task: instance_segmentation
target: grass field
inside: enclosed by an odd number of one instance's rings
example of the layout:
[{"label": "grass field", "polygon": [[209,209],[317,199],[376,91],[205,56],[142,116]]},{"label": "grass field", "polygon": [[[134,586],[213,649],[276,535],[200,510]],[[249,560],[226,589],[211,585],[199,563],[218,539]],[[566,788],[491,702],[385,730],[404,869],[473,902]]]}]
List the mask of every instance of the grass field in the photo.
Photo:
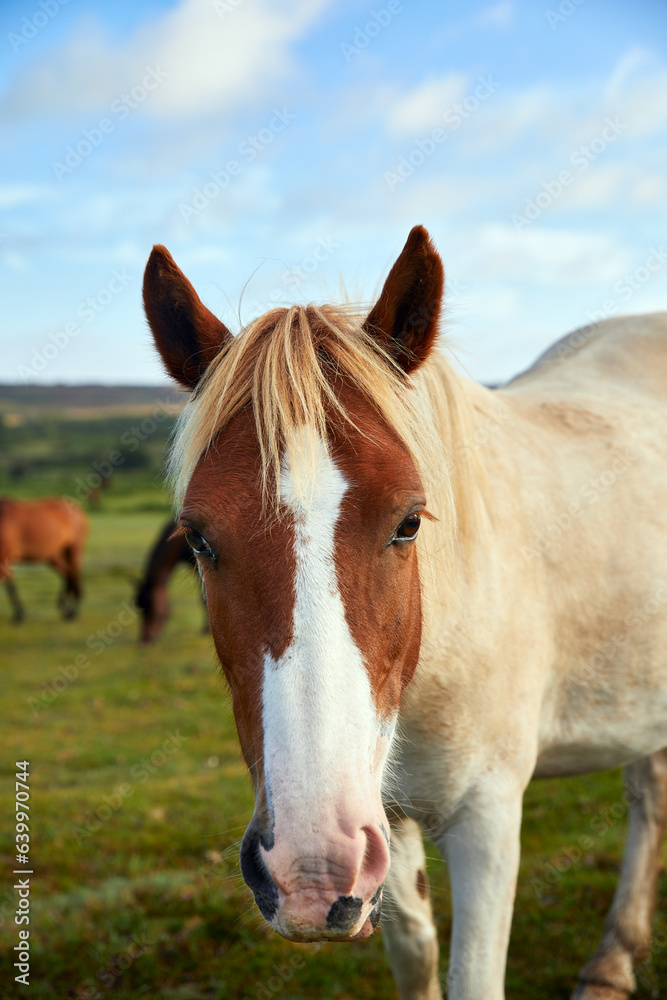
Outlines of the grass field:
[{"label": "grass field", "polygon": [[[0,850],[4,862],[0,898],[0,997],[153,999],[158,1000],[270,1000],[391,998],[395,996],[379,933],[368,941],[347,945],[295,945],[278,938],[264,926],[238,873],[238,844],[252,810],[252,794],[237,745],[233,719],[209,638],[201,633],[201,607],[194,579],[184,569],[172,581],[174,614],[161,641],[148,649],[137,646],[131,582],[167,513],[167,500],[154,486],[130,487],[127,482],[91,513],[92,530],[85,563],[85,598],[80,619],[63,623],[55,614],[56,578],[44,567],[19,567],[16,577],[29,614],[23,627],[10,626],[8,601],[0,596],[0,647],[2,651],[2,758],[0,762]],[[595,950],[616,881],[626,831],[621,776],[616,772],[582,778],[533,784],[526,797],[522,861],[507,978],[507,1000],[568,997],[579,967]],[[14,983],[13,948],[19,939],[14,917],[14,761],[30,760],[31,893],[30,926],[31,975],[29,988]],[[667,982],[667,913],[663,880],[655,948],[638,970],[640,1000],[666,996],[660,984]],[[445,969],[450,918],[446,872],[430,846],[430,876]]]}]

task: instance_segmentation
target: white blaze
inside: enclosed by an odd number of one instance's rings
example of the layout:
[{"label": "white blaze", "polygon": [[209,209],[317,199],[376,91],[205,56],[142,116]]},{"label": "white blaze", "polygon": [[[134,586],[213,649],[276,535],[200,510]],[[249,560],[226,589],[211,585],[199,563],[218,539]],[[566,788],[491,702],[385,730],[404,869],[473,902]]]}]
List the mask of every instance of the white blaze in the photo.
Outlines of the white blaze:
[{"label": "white blaze", "polygon": [[348,628],[336,575],[334,544],[341,503],[349,486],[319,437],[309,441],[317,456],[316,474],[303,484],[293,476],[288,455],[283,462],[280,495],[294,516],[296,569],[292,643],[277,661],[265,654],[263,696],[264,762],[268,802],[280,827],[308,819],[304,832],[306,841],[311,828],[316,835],[318,821],[334,813],[344,822],[341,806],[351,819],[362,811],[369,815],[379,797],[378,740],[385,737],[388,750],[390,733],[381,731],[364,662]]}]

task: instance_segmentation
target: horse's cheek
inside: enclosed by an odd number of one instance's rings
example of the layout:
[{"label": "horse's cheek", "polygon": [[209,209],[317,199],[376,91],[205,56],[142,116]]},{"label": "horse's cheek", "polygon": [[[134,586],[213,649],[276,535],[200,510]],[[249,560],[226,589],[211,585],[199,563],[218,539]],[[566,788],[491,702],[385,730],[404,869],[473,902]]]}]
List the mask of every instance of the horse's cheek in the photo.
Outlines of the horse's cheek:
[{"label": "horse's cheek", "polygon": [[421,593],[416,551],[411,560],[411,570],[409,574],[403,602],[405,613],[402,630],[402,653],[400,657],[401,667],[401,687],[405,688],[413,678],[419,658],[421,645],[422,623]]},{"label": "horse's cheek", "polygon": [[401,555],[399,564],[393,566],[389,577],[385,576],[376,588],[377,600],[368,603],[376,612],[374,627],[370,627],[366,634],[375,634],[371,659],[384,665],[384,676],[382,681],[384,708],[393,710],[397,708],[401,692],[413,677],[419,658],[422,628],[421,609],[421,598],[416,553],[411,553],[404,563]]}]

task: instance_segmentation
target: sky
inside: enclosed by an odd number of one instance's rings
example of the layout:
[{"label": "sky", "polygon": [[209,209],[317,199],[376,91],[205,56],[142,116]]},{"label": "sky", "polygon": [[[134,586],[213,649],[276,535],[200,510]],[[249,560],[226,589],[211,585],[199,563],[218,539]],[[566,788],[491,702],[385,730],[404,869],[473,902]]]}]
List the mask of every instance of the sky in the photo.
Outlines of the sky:
[{"label": "sky", "polygon": [[446,271],[445,333],[462,365],[474,378],[498,383],[529,365],[549,344],[571,330],[604,316],[667,309],[667,3],[656,0],[506,0],[465,4],[439,0],[118,0],[5,0],[0,7],[0,263],[1,273],[0,382],[157,384],[164,379],[141,308],[141,276],[153,243],[165,243],[206,304],[234,331],[274,305],[349,299],[368,309],[413,225],[426,225],[441,255]]}]

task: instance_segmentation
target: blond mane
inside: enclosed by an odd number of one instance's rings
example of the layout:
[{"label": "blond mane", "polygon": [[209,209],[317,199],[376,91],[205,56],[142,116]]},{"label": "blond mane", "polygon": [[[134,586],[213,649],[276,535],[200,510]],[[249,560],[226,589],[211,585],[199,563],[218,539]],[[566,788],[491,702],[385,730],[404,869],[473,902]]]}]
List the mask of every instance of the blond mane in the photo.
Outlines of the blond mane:
[{"label": "blond mane", "polygon": [[[341,379],[354,385],[404,441],[426,486],[429,510],[443,526],[443,546],[472,537],[479,520],[479,493],[483,476],[472,441],[472,406],[467,403],[466,384],[437,348],[413,376],[407,376],[363,328],[361,318],[342,307],[308,305],[272,310],[247,326],[238,336],[230,338],[211,365],[185,408],[177,425],[169,465],[170,479],[177,503],[181,502],[195,466],[227,423],[245,407],[252,407],[261,456],[262,491],[265,499],[280,513],[280,470],[283,453],[289,449],[292,471],[305,479],[314,474],[315,457],[302,443],[311,439],[298,432],[305,424],[314,427],[325,443],[331,413],[351,424],[355,423],[335,391]],[[292,455],[299,455],[296,471]]]}]

